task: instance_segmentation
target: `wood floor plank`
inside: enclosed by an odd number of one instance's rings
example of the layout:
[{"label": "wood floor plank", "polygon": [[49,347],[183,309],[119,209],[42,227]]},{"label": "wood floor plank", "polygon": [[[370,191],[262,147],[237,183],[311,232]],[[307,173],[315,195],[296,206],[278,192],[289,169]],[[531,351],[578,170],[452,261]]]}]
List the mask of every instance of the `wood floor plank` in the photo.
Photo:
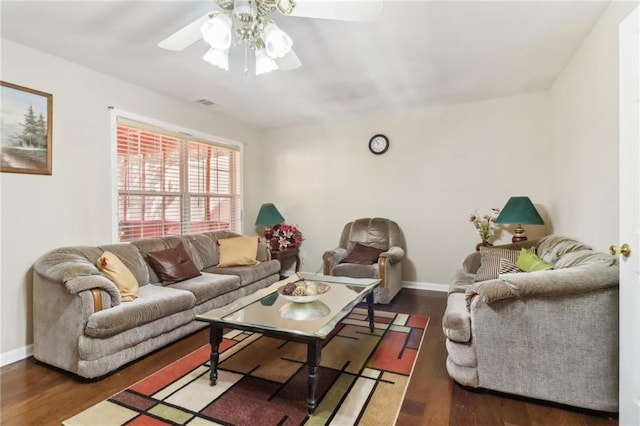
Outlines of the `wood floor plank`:
[{"label": "wood floor plank", "polygon": [[[490,426],[494,425],[511,426],[568,425],[589,426],[618,425],[617,419],[492,393],[471,391],[458,385],[449,378],[445,368],[446,352],[441,322],[446,304],[446,294],[437,292],[403,289],[391,304],[375,307],[399,312],[429,316],[430,320],[396,424],[400,426],[438,425],[465,426]],[[82,380],[70,374],[41,364],[30,358],[3,367],[0,371],[0,424],[10,426],[28,426],[55,425],[129,386],[207,343],[208,331],[202,330],[137,361],[100,380]]]}]

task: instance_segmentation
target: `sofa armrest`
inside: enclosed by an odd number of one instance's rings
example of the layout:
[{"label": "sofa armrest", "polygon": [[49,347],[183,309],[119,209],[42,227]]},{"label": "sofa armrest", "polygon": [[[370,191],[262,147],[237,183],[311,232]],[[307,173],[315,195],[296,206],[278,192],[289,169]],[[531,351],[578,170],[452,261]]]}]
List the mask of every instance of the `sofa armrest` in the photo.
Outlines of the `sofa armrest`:
[{"label": "sofa armrest", "polygon": [[102,250],[96,247],[66,247],[53,250],[40,257],[34,264],[34,270],[46,278],[58,282],[65,282],[70,279],[77,276],[100,275],[100,272],[95,265],[96,260],[101,256]]},{"label": "sofa armrest", "polygon": [[69,293],[74,294],[95,289],[103,290],[110,295],[111,306],[115,306],[121,303],[121,295],[115,284],[104,276],[94,264],[103,251],[98,248],[92,247],[71,247],[53,250],[39,258],[34,265],[34,271],[43,278],[43,282],[62,284]]},{"label": "sofa armrest", "polygon": [[379,255],[380,258],[387,258],[389,262],[393,264],[399,262],[403,259],[405,255],[405,250],[398,246],[391,246],[388,250],[384,252]]},{"label": "sofa armrest", "polygon": [[330,275],[332,269],[338,264],[346,257],[348,253],[346,249],[339,247],[332,250],[326,251],[323,255],[323,273],[326,275]]},{"label": "sofa armrest", "polygon": [[271,260],[272,258],[269,244],[261,238],[259,238],[257,253],[257,260],[261,262],[265,262]]},{"label": "sofa armrest", "polygon": [[92,275],[90,276],[78,276],[66,281],[65,284],[66,289],[71,293],[79,293],[84,291],[101,290],[108,294],[110,298],[110,307],[119,305],[121,302],[121,295],[114,283],[102,275]]},{"label": "sofa armrest", "polygon": [[586,265],[568,268],[524,273],[504,274],[497,279],[484,281],[473,284],[468,294],[471,298],[475,294],[479,295],[486,304],[509,298],[552,297],[574,295],[618,286],[619,276],[618,266]]}]

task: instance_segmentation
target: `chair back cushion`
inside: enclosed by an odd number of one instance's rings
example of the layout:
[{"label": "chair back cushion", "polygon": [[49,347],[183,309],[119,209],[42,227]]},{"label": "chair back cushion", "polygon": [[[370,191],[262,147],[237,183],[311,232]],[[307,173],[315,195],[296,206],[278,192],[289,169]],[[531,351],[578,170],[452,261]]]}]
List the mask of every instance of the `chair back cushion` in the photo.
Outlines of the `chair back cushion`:
[{"label": "chair back cushion", "polygon": [[393,246],[398,246],[405,249],[404,237],[399,227],[395,222],[385,218],[361,218],[349,223],[344,227],[340,241],[340,246],[351,251],[357,243],[370,247],[374,247],[378,249],[387,250]]}]

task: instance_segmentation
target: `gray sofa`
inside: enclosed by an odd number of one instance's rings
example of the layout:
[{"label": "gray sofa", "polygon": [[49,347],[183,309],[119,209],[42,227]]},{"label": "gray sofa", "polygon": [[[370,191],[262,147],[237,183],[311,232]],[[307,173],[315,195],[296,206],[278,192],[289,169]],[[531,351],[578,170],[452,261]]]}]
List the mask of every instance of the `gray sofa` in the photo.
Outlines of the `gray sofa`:
[{"label": "gray sofa", "polygon": [[542,260],[555,266],[553,270],[500,274],[498,278],[475,282],[476,275],[481,265],[481,253],[473,253],[464,260],[462,269],[456,273],[450,288],[446,310],[442,322],[448,354],[446,365],[449,374],[456,382],[469,387],[482,388],[589,409],[608,412],[618,412],[618,266],[616,257],[594,251],[577,241],[557,236],[549,236],[537,241],[500,246],[507,249],[533,248]]},{"label": "gray sofa", "polygon": [[[224,231],[174,236],[141,240],[135,242],[94,247],[69,247],[56,249],[39,258],[34,265],[33,314],[34,324],[34,357],[40,361],[87,378],[95,378],[105,375],[130,362],[163,346],[206,326],[203,322],[195,321],[196,315],[229,303],[279,280],[280,262],[271,259],[266,244],[258,243],[257,265],[218,268],[219,256],[217,240],[240,235]],[[181,241],[193,262],[202,275],[164,287],[155,272],[145,260],[142,254],[176,247]],[[134,275],[139,285],[139,297],[132,302],[122,302],[117,287],[99,271],[95,263],[105,250],[114,253]]]}]

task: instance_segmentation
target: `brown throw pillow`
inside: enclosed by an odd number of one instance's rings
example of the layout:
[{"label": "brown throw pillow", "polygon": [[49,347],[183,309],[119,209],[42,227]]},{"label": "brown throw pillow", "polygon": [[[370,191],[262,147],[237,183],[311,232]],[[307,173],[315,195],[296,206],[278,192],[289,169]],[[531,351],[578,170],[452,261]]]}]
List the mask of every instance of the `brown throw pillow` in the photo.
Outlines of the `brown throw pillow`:
[{"label": "brown throw pillow", "polygon": [[377,263],[380,254],[386,251],[385,250],[363,245],[364,244],[356,243],[352,250],[348,254],[340,263],[351,263],[369,265]]},{"label": "brown throw pillow", "polygon": [[500,260],[505,259],[514,264],[515,264],[520,253],[520,251],[501,248],[494,248],[480,247],[481,265],[476,274],[475,281],[478,282],[498,278],[500,271]]},{"label": "brown throw pillow", "polygon": [[162,281],[163,285],[173,284],[191,278],[201,275],[186,251],[181,241],[175,248],[146,253],[146,259]]}]

